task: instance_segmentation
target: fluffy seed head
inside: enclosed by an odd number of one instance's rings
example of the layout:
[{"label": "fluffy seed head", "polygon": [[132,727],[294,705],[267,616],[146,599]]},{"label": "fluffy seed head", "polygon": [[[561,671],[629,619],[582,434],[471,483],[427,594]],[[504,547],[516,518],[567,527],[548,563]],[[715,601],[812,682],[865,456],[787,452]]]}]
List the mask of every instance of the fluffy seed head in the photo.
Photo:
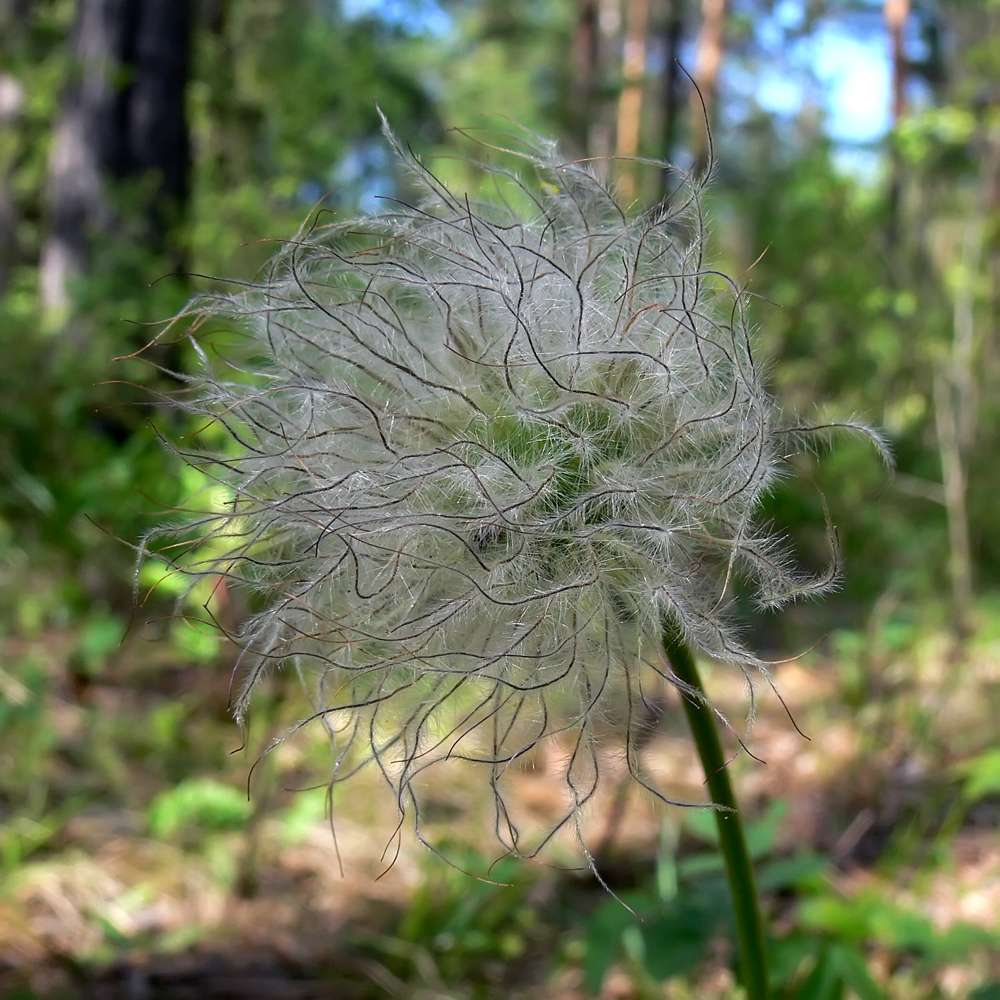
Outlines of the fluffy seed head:
[{"label": "fluffy seed head", "polygon": [[597,787],[603,733],[614,725],[627,745],[628,768],[646,785],[637,754],[636,721],[653,679],[673,680],[661,654],[664,628],[675,629],[701,653],[760,668],[727,613],[736,580],[769,606],[831,586],[837,566],[818,580],[799,574],[780,539],[759,528],[754,519],[789,450],[810,432],[783,425],[755,367],[741,290],[707,266],[698,184],[680,177],[673,197],[649,214],[630,218],[595,173],[534,138],[519,143],[517,173],[494,167],[495,197],[481,205],[453,193],[386,133],[424,197],[412,205],[393,201],[375,217],[312,228],[284,246],[264,281],[238,293],[194,302],[185,317],[225,319],[245,340],[220,360],[204,351],[189,407],[227,432],[225,452],[187,456],[226,484],[230,503],[194,522],[198,544],[180,567],[193,577],[221,575],[257,593],[260,610],[241,631],[247,675],[235,703],[242,719],[254,688],[272,665],[292,664],[310,680],[316,715],[333,740],[336,782],[367,761],[379,768],[397,795],[400,811],[419,815],[419,775],[447,757],[480,762],[497,796],[497,831],[510,850],[529,852],[504,804],[502,776],[514,760],[553,735],[565,750],[566,823]]}]

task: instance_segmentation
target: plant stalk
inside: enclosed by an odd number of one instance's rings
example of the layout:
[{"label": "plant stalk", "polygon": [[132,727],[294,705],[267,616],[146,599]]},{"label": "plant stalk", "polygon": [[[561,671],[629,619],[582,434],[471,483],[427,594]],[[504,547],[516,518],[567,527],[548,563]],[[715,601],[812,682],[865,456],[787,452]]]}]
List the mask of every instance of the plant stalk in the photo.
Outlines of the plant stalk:
[{"label": "plant stalk", "polygon": [[[682,693],[682,703],[706,777],[712,802],[720,808],[716,812],[716,820],[734,911],[743,983],[748,1000],[768,1000],[769,994],[767,961],[763,921],[752,865],[734,792],[730,781],[713,711],[706,702],[694,695]],[[704,695],[704,689],[690,649],[668,628],[664,636],[664,649],[675,676],[694,691]]]}]

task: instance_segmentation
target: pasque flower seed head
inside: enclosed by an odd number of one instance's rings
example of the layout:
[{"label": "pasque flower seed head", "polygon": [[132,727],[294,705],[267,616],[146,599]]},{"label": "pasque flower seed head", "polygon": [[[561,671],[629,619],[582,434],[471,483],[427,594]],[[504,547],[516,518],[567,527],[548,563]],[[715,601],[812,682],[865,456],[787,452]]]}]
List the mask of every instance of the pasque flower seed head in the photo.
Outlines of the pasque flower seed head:
[{"label": "pasque flower seed head", "polygon": [[[753,360],[743,293],[707,266],[698,183],[682,179],[670,201],[633,219],[591,170],[533,137],[518,144],[519,170],[492,168],[496,196],[482,205],[454,193],[386,133],[423,197],[413,205],[392,201],[374,217],[312,228],[285,245],[261,284],[192,303],[187,319],[224,319],[246,339],[219,359],[205,351],[189,408],[227,431],[223,453],[187,456],[226,484],[230,504],[196,520],[197,547],[180,565],[187,575],[223,576],[257,593],[260,610],[240,634],[246,677],[235,704],[242,719],[253,690],[272,666],[292,665],[310,679],[315,715],[333,737],[336,781],[366,761],[380,768],[404,811],[419,813],[418,775],[445,758],[468,758],[486,767],[497,796],[498,831],[511,849],[526,850],[504,806],[502,777],[512,760],[554,735],[565,751],[568,820],[596,787],[602,731],[614,723],[628,739],[650,676],[672,679],[661,655],[664,629],[673,629],[703,654],[760,668],[728,615],[736,580],[768,607],[831,587],[837,568],[817,579],[800,574],[781,540],[755,522],[761,500],[809,429],[783,425]],[[628,765],[646,784],[631,748]]]}]

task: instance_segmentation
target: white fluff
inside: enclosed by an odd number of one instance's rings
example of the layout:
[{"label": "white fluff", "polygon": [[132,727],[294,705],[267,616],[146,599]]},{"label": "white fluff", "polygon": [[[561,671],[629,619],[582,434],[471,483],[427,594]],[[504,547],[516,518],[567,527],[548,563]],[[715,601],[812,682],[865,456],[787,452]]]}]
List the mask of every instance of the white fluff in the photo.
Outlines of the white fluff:
[{"label": "white fluff", "polygon": [[[801,575],[780,540],[753,520],[791,442],[810,434],[797,425],[786,433],[754,363],[741,290],[706,266],[698,184],[685,180],[667,205],[631,220],[587,166],[562,160],[553,146],[533,141],[520,151],[523,179],[497,169],[497,187],[531,209],[476,205],[452,193],[386,133],[425,195],[416,206],[394,203],[381,215],[306,231],[281,250],[264,282],[240,294],[194,302],[185,317],[225,317],[246,335],[246,345],[223,362],[206,360],[191,409],[224,426],[232,440],[224,456],[188,456],[228,484],[233,500],[226,512],[197,520],[198,547],[181,568],[195,577],[220,574],[263,595],[267,607],[241,633],[248,673],[235,707],[242,720],[253,689],[272,665],[291,663],[312,678],[316,716],[335,738],[335,782],[365,761],[375,762],[397,793],[400,811],[419,813],[415,776],[441,759],[465,756],[485,766],[497,797],[497,830],[509,850],[528,852],[503,803],[501,778],[509,762],[555,732],[567,746],[568,821],[597,785],[601,720],[639,718],[644,670],[672,680],[661,653],[664,628],[674,628],[702,654],[760,668],[727,615],[734,576],[750,583],[766,606],[825,590],[835,582],[837,560],[820,580]],[[646,785],[630,745],[629,768]]]}]

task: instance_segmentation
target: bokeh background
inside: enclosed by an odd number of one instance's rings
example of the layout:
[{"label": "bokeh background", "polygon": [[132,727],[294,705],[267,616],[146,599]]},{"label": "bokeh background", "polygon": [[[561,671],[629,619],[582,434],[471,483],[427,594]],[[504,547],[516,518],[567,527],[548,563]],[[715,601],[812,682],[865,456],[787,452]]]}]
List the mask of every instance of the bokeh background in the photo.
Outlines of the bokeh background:
[{"label": "bokeh background", "polygon": [[[654,806],[611,771],[585,822],[603,878],[640,919],[591,876],[570,839],[555,842],[542,864],[496,858],[485,790],[459,768],[433,794],[428,826],[442,859],[396,828],[395,804],[363,773],[328,802],[322,742],[260,757],[304,710],[295,677],[278,675],[262,695],[244,737],[226,711],[236,650],[210,622],[238,626],[242,596],[220,588],[177,603],[181,585],[151,564],[136,571],[134,546],[202,485],[161,442],[189,430],[165,402],[193,363],[180,329],[150,342],[192,295],[228,280],[248,281],[317,206],[347,217],[408,193],[379,133],[378,106],[404,141],[455,186],[488,198],[461,127],[522,125],[596,161],[637,211],[665,196],[663,170],[626,160],[641,156],[716,173],[708,199],[715,264],[747,286],[773,393],[788,407],[883,426],[899,461],[891,478],[863,443],[843,441],[778,488],[765,514],[787,529],[807,565],[824,562],[824,502],[846,553],[845,586],[833,599],[750,622],[751,639],[771,660],[784,705],[764,692],[746,753],[731,764],[747,814],[773,934],[773,962],[783,998],[1000,998],[1000,516],[1000,5],[992,0],[153,0],[1,0],[0,38],[0,996],[7,998],[561,998],[736,998],[727,907],[709,812]],[[677,704],[665,695],[663,722],[643,751],[683,798],[704,794]],[[519,808],[542,824],[563,806],[543,753],[510,779]],[[746,716],[748,694],[737,670],[707,666],[709,691],[732,719]]]}]

